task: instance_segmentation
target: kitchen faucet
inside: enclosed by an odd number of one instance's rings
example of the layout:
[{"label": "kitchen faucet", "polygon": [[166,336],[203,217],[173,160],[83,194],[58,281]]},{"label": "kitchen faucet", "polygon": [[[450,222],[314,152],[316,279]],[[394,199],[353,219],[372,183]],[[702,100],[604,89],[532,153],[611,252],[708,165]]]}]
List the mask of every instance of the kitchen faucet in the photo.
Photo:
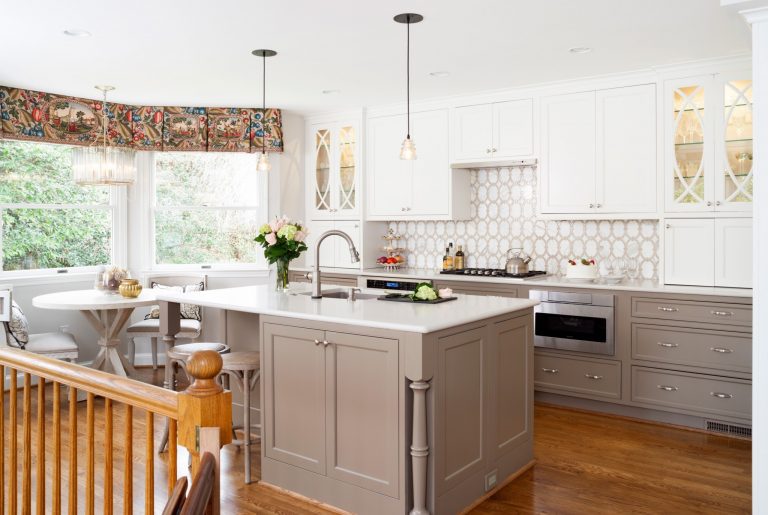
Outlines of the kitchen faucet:
[{"label": "kitchen faucet", "polygon": [[328,230],[319,237],[315,246],[315,254],[313,270],[311,274],[312,290],[312,298],[317,299],[322,298],[321,285],[321,274],[319,266],[320,248],[322,243],[327,237],[336,235],[345,239],[349,245],[349,249],[352,262],[359,262],[360,260],[358,252],[352,240],[348,234],[342,231],[336,230]]}]

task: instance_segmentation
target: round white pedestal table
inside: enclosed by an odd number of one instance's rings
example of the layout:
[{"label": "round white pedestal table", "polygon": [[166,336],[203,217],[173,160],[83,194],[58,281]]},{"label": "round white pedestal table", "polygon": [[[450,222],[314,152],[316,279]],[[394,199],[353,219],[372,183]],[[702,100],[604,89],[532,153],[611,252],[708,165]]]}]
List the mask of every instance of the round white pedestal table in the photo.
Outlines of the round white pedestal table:
[{"label": "round white pedestal table", "polygon": [[99,335],[98,344],[101,348],[92,365],[93,368],[123,376],[131,374],[135,372],[134,368],[118,350],[119,340],[119,335],[135,308],[156,303],[155,292],[151,290],[145,290],[136,298],[125,298],[118,294],[110,294],[92,289],[60,292],[42,295],[33,298],[32,302],[35,307],[46,309],[67,310],[77,310],[84,316]]}]

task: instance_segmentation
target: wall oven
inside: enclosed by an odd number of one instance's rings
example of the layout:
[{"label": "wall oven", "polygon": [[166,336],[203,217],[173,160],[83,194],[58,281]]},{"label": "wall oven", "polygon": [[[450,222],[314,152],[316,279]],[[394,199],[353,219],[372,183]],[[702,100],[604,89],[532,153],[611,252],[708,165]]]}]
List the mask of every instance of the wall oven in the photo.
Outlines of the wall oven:
[{"label": "wall oven", "polygon": [[614,355],[614,295],[531,290],[528,297],[541,302],[534,310],[534,345],[538,347],[607,355]]}]

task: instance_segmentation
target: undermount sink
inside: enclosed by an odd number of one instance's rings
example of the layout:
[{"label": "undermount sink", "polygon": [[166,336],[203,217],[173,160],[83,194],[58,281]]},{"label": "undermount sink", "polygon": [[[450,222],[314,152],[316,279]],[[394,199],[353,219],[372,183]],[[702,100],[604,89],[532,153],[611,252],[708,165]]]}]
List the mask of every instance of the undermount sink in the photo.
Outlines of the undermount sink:
[{"label": "undermount sink", "polygon": [[[334,290],[330,291],[322,291],[322,297],[324,298],[349,299],[349,292],[342,290]],[[355,300],[365,300],[376,299],[379,295],[375,294],[361,293],[357,292],[355,296]],[[303,292],[299,295],[312,295],[312,292]]]}]

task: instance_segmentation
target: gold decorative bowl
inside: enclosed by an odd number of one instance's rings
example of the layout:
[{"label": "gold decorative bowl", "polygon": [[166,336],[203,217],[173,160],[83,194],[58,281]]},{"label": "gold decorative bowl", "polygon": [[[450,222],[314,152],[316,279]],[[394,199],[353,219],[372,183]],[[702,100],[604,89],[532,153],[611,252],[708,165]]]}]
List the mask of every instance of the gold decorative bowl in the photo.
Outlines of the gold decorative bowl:
[{"label": "gold decorative bowl", "polygon": [[119,286],[119,292],[123,297],[130,298],[135,298],[139,296],[143,288],[137,279],[123,279]]}]

